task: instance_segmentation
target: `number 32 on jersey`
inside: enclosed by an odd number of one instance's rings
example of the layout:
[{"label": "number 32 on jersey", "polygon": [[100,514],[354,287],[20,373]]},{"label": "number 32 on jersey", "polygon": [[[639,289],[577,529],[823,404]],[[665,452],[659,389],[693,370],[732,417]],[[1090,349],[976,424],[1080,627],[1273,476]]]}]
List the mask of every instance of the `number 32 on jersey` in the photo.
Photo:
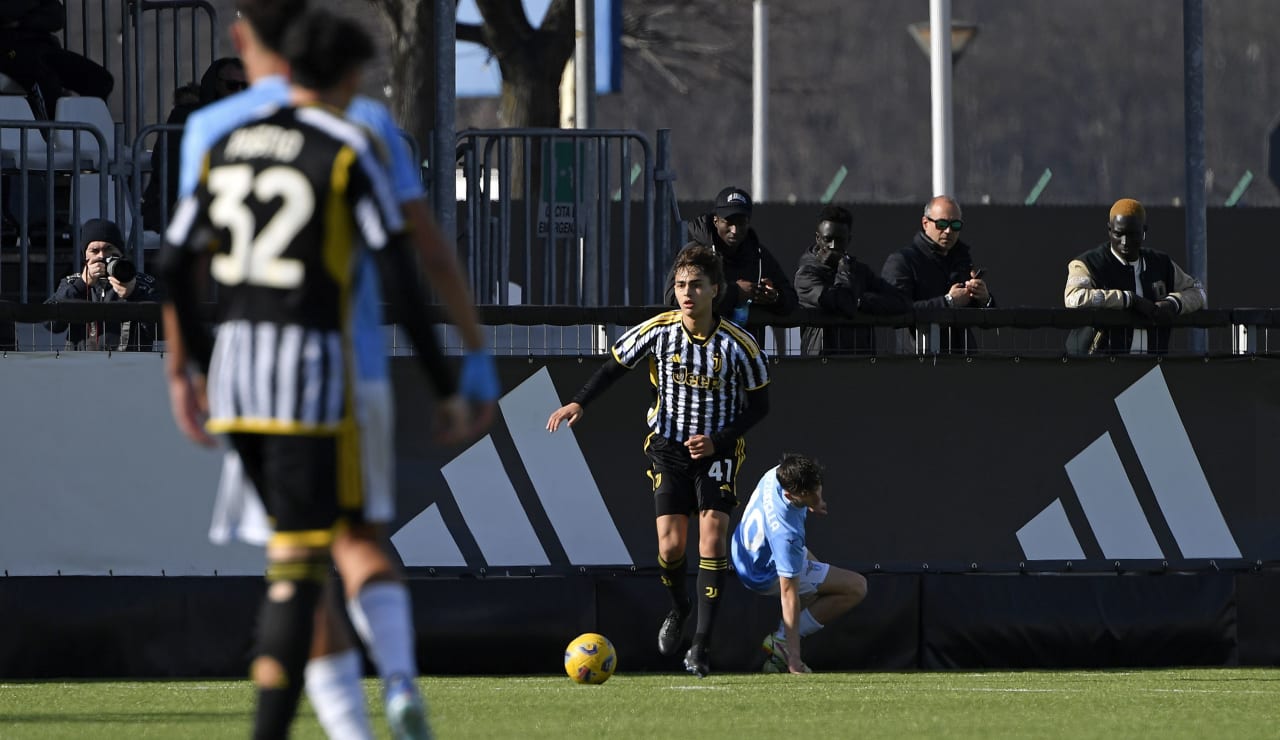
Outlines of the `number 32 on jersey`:
[{"label": "number 32 on jersey", "polygon": [[[207,213],[212,225],[228,230],[230,244],[229,252],[213,255],[210,268],[213,276],[221,284],[231,286],[243,284],[278,289],[295,289],[303,283],[304,266],[301,260],[280,257],[311,218],[315,208],[315,197],[308,179],[298,170],[283,166],[270,167],[255,175],[253,167],[247,164],[221,166],[210,170],[207,187],[213,198]],[[259,229],[252,211],[245,202],[250,193],[258,201],[264,203],[279,198],[282,204],[267,223]]]}]

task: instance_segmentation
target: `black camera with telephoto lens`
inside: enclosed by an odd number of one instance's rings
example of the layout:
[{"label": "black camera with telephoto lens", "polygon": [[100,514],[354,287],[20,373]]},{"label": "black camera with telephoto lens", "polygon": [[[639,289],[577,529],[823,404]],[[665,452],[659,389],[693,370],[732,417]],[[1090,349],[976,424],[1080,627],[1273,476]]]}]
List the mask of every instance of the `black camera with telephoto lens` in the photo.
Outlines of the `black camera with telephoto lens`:
[{"label": "black camera with telephoto lens", "polygon": [[121,283],[127,283],[135,278],[137,274],[136,264],[126,258],[113,256],[106,259],[106,265],[107,275],[115,279]]}]

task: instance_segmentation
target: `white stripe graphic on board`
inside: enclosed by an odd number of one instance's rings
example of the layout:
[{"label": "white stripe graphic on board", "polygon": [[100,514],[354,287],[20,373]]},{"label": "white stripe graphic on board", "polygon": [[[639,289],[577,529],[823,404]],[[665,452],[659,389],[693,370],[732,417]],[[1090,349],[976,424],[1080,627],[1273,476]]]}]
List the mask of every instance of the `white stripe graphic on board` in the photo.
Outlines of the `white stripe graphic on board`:
[{"label": "white stripe graphic on board", "polygon": [[436,504],[432,504],[412,520],[408,522],[390,538],[406,566],[467,566],[466,561],[446,525]]},{"label": "white stripe graphic on board", "polygon": [[489,565],[548,565],[549,561],[505,471],[492,439],[486,436],[441,469],[468,526]]},{"label": "white stripe graphic on board", "polygon": [[1080,560],[1084,559],[1083,550],[1070,524],[1060,499],[1056,499],[1017,531],[1016,535],[1026,558],[1033,560],[1047,560],[1051,559]]},{"label": "white stripe graphic on board", "polygon": [[1241,554],[1213,495],[1162,374],[1158,365],[1119,395],[1115,402],[1161,510],[1184,558],[1237,557]]},{"label": "white stripe graphic on board", "polygon": [[1105,433],[1065,465],[1066,471],[1105,558],[1161,559],[1163,555],[1138,500],[1108,433]]},{"label": "white stripe graphic on board", "polygon": [[566,427],[553,434],[546,432],[546,419],[550,410],[559,406],[559,397],[545,366],[499,400],[501,410],[511,437],[546,513],[571,563],[575,565],[631,565],[633,561],[618,531],[574,434]]}]

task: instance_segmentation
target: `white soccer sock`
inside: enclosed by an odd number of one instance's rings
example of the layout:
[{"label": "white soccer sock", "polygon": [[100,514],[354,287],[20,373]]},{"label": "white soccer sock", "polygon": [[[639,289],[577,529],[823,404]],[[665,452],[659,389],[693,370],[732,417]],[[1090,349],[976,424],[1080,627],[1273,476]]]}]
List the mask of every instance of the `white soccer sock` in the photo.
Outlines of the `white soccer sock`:
[{"label": "white soccer sock", "polygon": [[384,681],[390,677],[399,674],[411,679],[417,676],[412,619],[407,588],[402,582],[379,581],[364,586],[353,599],[348,601],[347,608],[354,627],[368,649],[380,676]]},{"label": "white soccer sock", "polygon": [[306,693],[321,725],[330,740],[372,740],[374,736],[366,709],[366,700],[361,682],[362,668],[359,652],[353,648],[345,651],[311,659],[306,666],[304,675]]},{"label": "white soccer sock", "polygon": [[[823,629],[823,625],[817,621],[812,615],[809,609],[805,609],[801,612],[798,627],[799,634],[801,638],[806,637]],[[777,630],[774,635],[776,640],[785,641],[786,637],[785,627],[784,623],[780,620]]]}]

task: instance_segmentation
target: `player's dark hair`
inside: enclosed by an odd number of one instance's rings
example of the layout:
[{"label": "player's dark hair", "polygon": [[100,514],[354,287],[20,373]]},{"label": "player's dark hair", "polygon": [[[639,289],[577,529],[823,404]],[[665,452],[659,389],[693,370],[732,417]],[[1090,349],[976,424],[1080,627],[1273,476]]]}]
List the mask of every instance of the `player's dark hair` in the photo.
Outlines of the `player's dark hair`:
[{"label": "player's dark hair", "polygon": [[802,495],[814,492],[823,484],[823,466],[815,460],[803,455],[792,453],[785,453],[777,468],[777,478],[783,489],[794,495]]},{"label": "player's dark hair", "polygon": [[697,243],[685,247],[677,255],[672,272],[673,277],[682,269],[692,267],[700,269],[712,285],[721,286],[723,295],[723,287],[725,282],[723,262],[719,254],[713,248]]},{"label": "player's dark hair", "polygon": [[841,206],[835,205],[826,205],[821,210],[818,218],[819,223],[825,221],[852,226],[853,221],[851,212],[847,209]]},{"label": "player's dark hair", "polygon": [[307,12],[307,0],[236,0],[235,9],[238,17],[247,21],[260,42],[269,49],[276,52],[281,51],[284,38],[292,22]]},{"label": "player's dark hair", "polygon": [[289,63],[293,82],[302,87],[313,90],[324,90],[334,87],[351,71],[373,58],[374,50],[372,39],[356,22],[323,9],[318,9],[308,13],[294,23],[284,38],[282,54]]}]

